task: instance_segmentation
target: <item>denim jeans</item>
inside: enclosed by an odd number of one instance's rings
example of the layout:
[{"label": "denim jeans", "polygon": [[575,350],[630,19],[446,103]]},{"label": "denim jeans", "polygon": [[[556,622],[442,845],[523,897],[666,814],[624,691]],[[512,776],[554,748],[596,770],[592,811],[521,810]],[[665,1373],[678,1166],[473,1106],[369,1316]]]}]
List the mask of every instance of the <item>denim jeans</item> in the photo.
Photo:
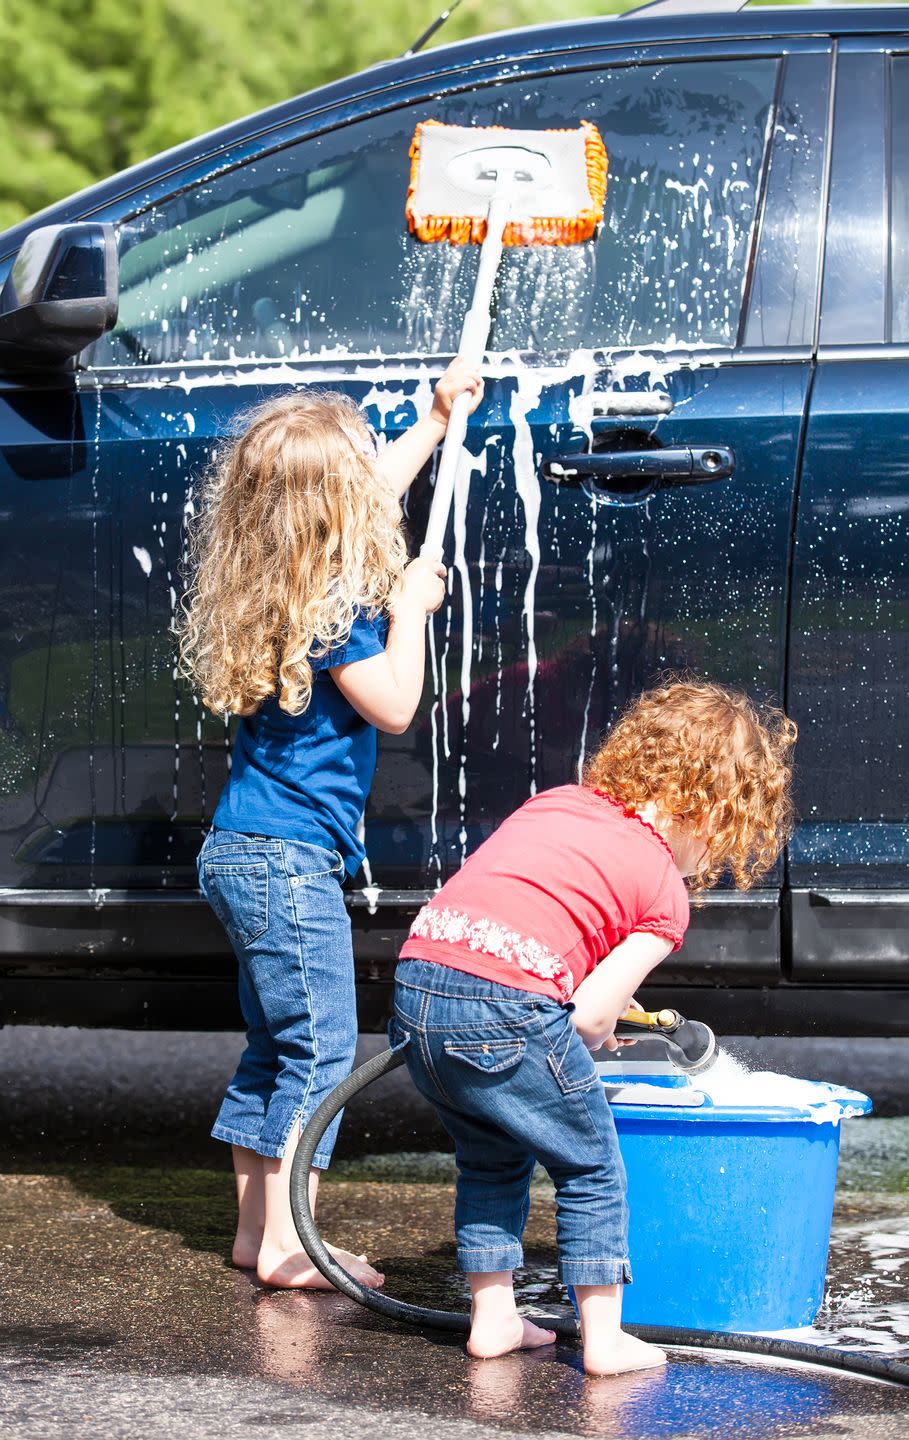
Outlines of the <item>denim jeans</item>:
[{"label": "denim jeans", "polygon": [[[240,1004],[247,1028],[247,1045],[225,1095],[211,1135],[269,1157],[281,1157],[295,1126],[306,1121],[321,1101],[352,1069],[357,1031],[351,927],[340,884],[345,869],[340,854],[311,844],[212,828],[198,858],[200,887],[227,933],[238,962]],[[325,1133],[313,1165],[328,1167],[341,1116]]]},{"label": "denim jeans", "polygon": [[455,1215],[458,1267],[466,1272],[510,1271],[523,1263],[522,1236],[529,1208],[529,1188],[535,1161],[542,1163],[555,1185],[560,1279],[570,1285],[605,1285],[632,1280],[627,1251],[626,1179],[611,1111],[593,1061],[571,1021],[571,1006],[541,995],[504,986],[443,966],[419,960],[404,960],[398,966],[390,1038],[393,1045],[406,1045],[406,1062],[415,1087],[432,1102],[454,1143],[458,1172]]}]

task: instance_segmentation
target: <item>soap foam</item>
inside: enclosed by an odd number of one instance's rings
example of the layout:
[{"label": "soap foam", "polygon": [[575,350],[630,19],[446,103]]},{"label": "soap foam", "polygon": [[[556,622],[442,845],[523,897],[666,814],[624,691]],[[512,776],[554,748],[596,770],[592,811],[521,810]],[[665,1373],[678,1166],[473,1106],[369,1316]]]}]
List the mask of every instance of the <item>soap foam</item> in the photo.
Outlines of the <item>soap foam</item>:
[{"label": "soap foam", "polygon": [[694,1086],[705,1094],[716,1106],[755,1107],[776,1107],[800,1110],[810,1109],[812,1118],[820,1122],[837,1122],[845,1115],[862,1113],[861,1103],[850,1105],[848,1100],[856,1093],[839,1087],[768,1071],[750,1071],[745,1064],[727,1051],[720,1049],[712,1065],[705,1071],[691,1078]]}]

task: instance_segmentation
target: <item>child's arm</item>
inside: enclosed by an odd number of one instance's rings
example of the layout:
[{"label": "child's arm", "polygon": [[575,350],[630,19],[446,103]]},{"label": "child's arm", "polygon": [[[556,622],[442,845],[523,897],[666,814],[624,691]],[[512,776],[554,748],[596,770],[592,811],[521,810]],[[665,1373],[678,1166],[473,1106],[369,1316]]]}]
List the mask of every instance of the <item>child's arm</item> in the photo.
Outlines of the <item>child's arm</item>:
[{"label": "child's arm", "polygon": [[421,698],[424,678],[426,617],[439,608],[444,597],[446,568],[436,560],[417,557],[406,568],[401,586],[396,597],[384,653],[331,668],[331,677],[352,706],[367,721],[383,732],[400,735],[408,728]]},{"label": "child's arm", "polygon": [[457,395],[467,389],[474,395],[470,413],[480,404],[483,393],[483,382],[478,372],[466,366],[462,360],[456,357],[440,378],[435,388],[433,405],[429,414],[418,420],[396,440],[382,450],[376,462],[376,470],[387,479],[399,498],[404,494],[421,468],[429,458],[446,433],[452,404]]},{"label": "child's arm", "polygon": [[618,1043],[613,1039],[616,1022],[628,1007],[637,987],[673,948],[671,942],[651,933],[639,931],[632,933],[611,951],[577,987],[572,997],[575,1008],[571,1019],[588,1049],[595,1050],[605,1043],[608,1049],[615,1049]]}]

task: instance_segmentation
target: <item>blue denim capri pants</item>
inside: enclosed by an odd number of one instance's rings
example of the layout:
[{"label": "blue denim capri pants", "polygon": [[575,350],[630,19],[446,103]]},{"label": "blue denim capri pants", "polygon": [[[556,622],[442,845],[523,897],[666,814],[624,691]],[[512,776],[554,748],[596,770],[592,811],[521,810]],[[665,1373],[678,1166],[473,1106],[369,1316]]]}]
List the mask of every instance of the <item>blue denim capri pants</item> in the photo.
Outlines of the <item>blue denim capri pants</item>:
[{"label": "blue denim capri pants", "polygon": [[[345,867],[339,853],[312,844],[212,828],[197,859],[201,889],[227,933],[238,962],[240,1003],[247,1029],[247,1045],[228,1088],[211,1133],[216,1138],[271,1158],[281,1157],[296,1126],[304,1124],[327,1094],[351,1072],[355,1053],[357,1029],[351,926],[341,887]],[[328,1167],[341,1118],[340,1114],[325,1133],[312,1164],[320,1169]]]},{"label": "blue denim capri pants", "polygon": [[458,1171],[455,1213],[458,1267],[472,1273],[508,1272],[523,1264],[522,1237],[529,1210],[529,1185],[537,1160],[547,1170],[555,1186],[560,1279],[566,1284],[599,1286],[632,1281],[627,1245],[626,1179],[612,1114],[594,1062],[571,1021],[572,1007],[540,994],[508,987],[438,964],[407,958],[396,971],[395,1012],[390,1027],[391,1043],[404,1046],[409,1072],[418,1090],[431,1101],[454,1143]]}]

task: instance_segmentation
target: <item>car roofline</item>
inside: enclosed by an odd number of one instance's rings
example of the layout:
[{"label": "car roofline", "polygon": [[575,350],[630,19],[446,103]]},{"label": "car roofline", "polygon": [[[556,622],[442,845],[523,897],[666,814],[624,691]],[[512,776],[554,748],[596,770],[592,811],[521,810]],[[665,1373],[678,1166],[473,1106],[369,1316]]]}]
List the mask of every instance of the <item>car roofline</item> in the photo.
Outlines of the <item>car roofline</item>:
[{"label": "car roofline", "polygon": [[[464,39],[384,61],[238,119],[158,153],[55,202],[0,233],[0,266],[6,262],[35,227],[91,217],[118,199],[141,193],[143,186],[160,181],[206,161],[218,162],[216,169],[232,168],[242,157],[230,158],[230,148],[331,110],[347,101],[366,100],[409,83],[444,79],[463,70],[466,55],[473,66],[491,67],[553,54],[566,59],[594,49],[668,43],[740,41],[819,36],[908,34],[909,4],[869,6],[807,5],[753,8],[719,14],[708,9],[686,15],[663,15],[647,9],[609,16],[544,23]],[[188,183],[201,183],[210,176],[193,176]]]}]

